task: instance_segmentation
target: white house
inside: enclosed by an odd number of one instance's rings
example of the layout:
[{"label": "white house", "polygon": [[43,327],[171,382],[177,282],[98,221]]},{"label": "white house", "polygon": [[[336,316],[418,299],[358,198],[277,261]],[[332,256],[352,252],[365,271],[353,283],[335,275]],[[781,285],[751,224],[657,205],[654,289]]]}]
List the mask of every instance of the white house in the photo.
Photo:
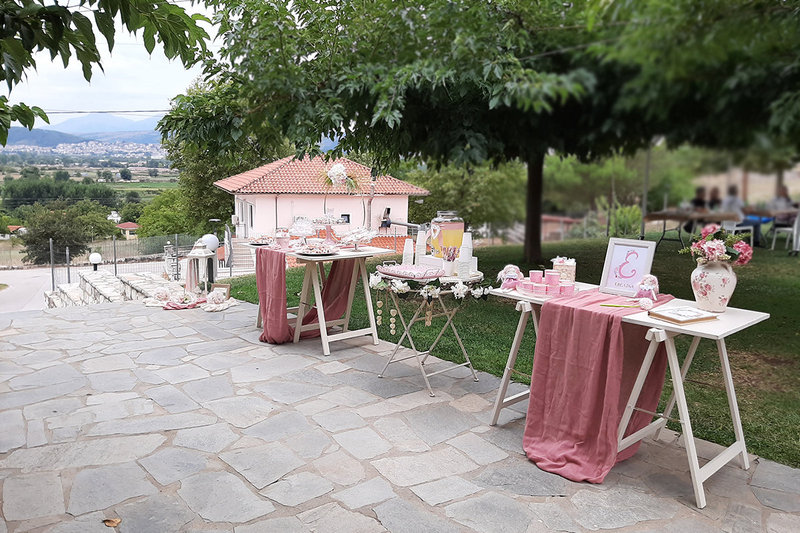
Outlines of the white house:
[{"label": "white house", "polygon": [[[290,227],[295,217],[315,218],[322,216],[326,210],[332,215],[349,219],[352,226],[368,226],[378,230],[384,212],[388,207],[392,220],[408,222],[408,196],[425,196],[429,194],[427,190],[387,175],[377,177],[373,182],[370,168],[345,158],[325,162],[322,157],[296,159],[290,156],[265,165],[215,182],[215,186],[234,195],[235,203],[235,213],[233,219],[236,235],[241,238],[256,237],[262,235],[273,235],[276,227]],[[327,171],[336,163],[344,165],[347,174],[359,184],[359,192],[349,194],[344,187],[326,187],[324,183]],[[392,228],[392,233],[405,234],[405,227],[397,226]],[[371,200],[371,221],[364,220]]]}]

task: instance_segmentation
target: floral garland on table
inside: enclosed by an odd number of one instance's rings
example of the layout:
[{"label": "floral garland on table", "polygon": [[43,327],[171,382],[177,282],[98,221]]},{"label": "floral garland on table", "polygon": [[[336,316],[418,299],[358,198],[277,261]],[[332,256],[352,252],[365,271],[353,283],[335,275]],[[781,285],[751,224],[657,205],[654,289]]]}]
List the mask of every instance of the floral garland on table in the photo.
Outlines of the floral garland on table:
[{"label": "floral garland on table", "polygon": [[[426,301],[427,307],[425,318],[425,325],[430,327],[432,318],[432,302],[440,296],[443,289],[439,281],[418,281],[412,280],[404,281],[397,279],[387,279],[377,272],[369,275],[369,286],[371,290],[391,291],[401,299],[405,299],[415,293]],[[449,284],[448,289],[456,300],[466,301],[466,297],[471,294],[475,300],[486,300],[492,287],[476,285],[470,286],[460,280],[453,284]],[[383,312],[382,308],[385,303],[381,300],[377,301],[376,321],[377,325],[381,325]],[[390,309],[390,333],[395,334],[396,319],[397,309]]]},{"label": "floral garland on table", "polygon": [[701,234],[691,245],[680,250],[681,254],[690,254],[700,264],[711,262],[729,262],[736,266],[743,266],[750,262],[754,253],[751,246],[742,240],[750,235],[727,233],[717,224],[708,224],[702,229]]}]

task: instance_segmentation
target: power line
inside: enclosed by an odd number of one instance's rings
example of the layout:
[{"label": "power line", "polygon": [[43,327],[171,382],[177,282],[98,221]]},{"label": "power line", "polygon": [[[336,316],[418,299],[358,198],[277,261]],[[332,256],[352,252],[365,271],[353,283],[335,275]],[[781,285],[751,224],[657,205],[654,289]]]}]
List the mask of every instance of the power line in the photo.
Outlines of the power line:
[{"label": "power line", "polygon": [[45,113],[50,114],[123,114],[135,114],[158,113],[167,113],[171,111],[171,109],[159,109],[155,110],[55,110],[51,111],[45,110]]}]

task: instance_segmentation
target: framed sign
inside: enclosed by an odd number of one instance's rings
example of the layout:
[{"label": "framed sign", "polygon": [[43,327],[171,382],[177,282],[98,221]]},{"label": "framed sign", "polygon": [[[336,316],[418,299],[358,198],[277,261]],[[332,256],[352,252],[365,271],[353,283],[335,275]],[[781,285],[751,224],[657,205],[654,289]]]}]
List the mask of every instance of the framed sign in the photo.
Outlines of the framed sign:
[{"label": "framed sign", "polygon": [[638,286],[642,278],[650,273],[656,246],[656,242],[630,239],[611,238],[609,242],[599,289],[601,292],[632,297],[638,292]]}]

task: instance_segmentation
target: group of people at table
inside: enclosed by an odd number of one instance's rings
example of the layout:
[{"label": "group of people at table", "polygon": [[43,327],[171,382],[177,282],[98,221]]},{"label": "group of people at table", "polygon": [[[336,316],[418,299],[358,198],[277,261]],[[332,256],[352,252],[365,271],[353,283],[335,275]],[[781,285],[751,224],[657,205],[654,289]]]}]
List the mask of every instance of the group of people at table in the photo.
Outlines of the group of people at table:
[{"label": "group of people at table", "polygon": [[[696,212],[705,213],[721,212],[726,213],[733,213],[738,216],[737,227],[752,227],[754,246],[761,246],[761,228],[762,224],[772,222],[772,228],[789,227],[793,225],[796,214],[780,214],[765,219],[761,216],[756,214],[757,210],[745,204],[739,195],[739,188],[735,185],[730,185],[727,189],[727,197],[721,198],[719,187],[713,187],[707,194],[706,187],[700,186],[695,189],[695,196],[690,200],[691,209]],[[791,199],[788,189],[785,185],[781,185],[776,196],[769,204],[769,209],[780,212],[797,208],[799,204]],[[686,232],[691,234],[698,227],[702,227],[706,221],[691,220],[686,222],[683,227]]]}]

